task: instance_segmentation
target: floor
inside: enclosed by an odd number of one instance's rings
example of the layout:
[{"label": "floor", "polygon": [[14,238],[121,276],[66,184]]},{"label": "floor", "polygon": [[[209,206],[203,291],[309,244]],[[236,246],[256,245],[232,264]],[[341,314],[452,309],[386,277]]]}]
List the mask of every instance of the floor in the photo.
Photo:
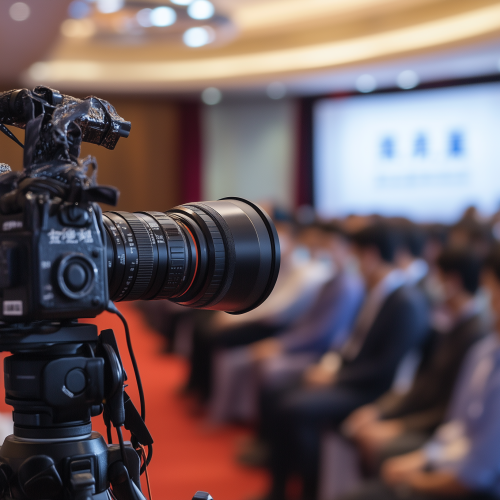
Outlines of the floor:
[{"label": "floor", "polygon": [[[267,475],[263,471],[244,468],[236,465],[233,458],[237,442],[248,436],[248,431],[241,428],[210,428],[201,416],[197,418],[190,416],[186,402],[179,398],[178,391],[184,380],[187,367],[183,359],[161,354],[162,339],[146,325],[140,313],[132,303],[124,303],[118,306],[129,322],[134,349],[139,365],[147,403],[147,425],[155,440],[154,455],[149,471],[153,499],[190,500],[197,490],[207,491],[217,500],[245,500],[259,495],[266,489]],[[113,328],[119,343],[122,358],[129,377],[130,386],[127,390],[138,407],[138,398],[132,368],[127,353],[124,331],[119,320],[114,316],[106,313],[94,320],[100,329]],[[100,421],[96,421],[93,427],[102,432],[103,427]]]}]

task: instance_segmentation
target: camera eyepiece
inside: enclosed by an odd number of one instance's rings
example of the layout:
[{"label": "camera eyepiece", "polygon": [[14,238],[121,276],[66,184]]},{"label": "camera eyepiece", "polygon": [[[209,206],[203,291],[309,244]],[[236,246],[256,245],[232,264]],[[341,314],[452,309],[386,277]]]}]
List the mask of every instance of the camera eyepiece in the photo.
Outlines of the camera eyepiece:
[{"label": "camera eyepiece", "polygon": [[220,310],[235,314],[247,312],[258,306],[268,297],[275,285],[279,271],[280,257],[278,236],[269,216],[258,206],[239,198],[226,198],[218,201],[191,203],[176,207],[166,212],[106,212],[103,217],[107,238],[107,260],[110,297],[113,301],[165,299],[193,308]]}]

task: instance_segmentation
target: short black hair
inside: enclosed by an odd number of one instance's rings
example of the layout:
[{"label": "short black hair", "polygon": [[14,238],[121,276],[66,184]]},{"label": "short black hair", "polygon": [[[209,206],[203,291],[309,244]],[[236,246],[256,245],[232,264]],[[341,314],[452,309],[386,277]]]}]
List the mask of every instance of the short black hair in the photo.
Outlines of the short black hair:
[{"label": "short black hair", "polygon": [[415,224],[411,224],[403,228],[403,232],[402,236],[404,244],[410,253],[414,258],[419,258],[423,256],[424,249],[426,242],[426,235],[422,228]]},{"label": "short black hair", "polygon": [[316,225],[321,232],[331,235],[339,236],[343,238],[347,238],[346,232],[342,226],[341,223],[336,220],[331,220],[327,222],[318,222]]},{"label": "short black hair", "polygon": [[500,281],[500,246],[496,245],[490,252],[487,256],[484,261],[484,267],[492,271],[495,275],[498,281]]},{"label": "short black hair", "polygon": [[477,254],[469,249],[461,248],[453,248],[451,249],[445,249],[438,258],[437,263],[438,267],[443,273],[448,274],[454,273],[460,277],[462,284],[465,290],[472,294],[476,293],[479,287],[482,264],[481,260]]},{"label": "short black hair", "polygon": [[371,247],[377,249],[382,259],[388,263],[394,263],[395,255],[399,245],[399,239],[394,228],[388,224],[383,222],[379,222],[355,232],[351,236],[351,242],[355,245],[361,248],[367,248]]}]

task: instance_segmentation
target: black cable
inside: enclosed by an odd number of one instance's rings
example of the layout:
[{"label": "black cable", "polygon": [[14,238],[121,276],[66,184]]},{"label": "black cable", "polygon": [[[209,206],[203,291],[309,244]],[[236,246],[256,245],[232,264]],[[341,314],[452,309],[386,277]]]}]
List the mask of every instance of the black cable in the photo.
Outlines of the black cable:
[{"label": "black cable", "polygon": [[125,450],[125,446],[124,444],[122,431],[120,426],[119,426],[115,428],[118,436],[119,444],[123,462],[127,470],[129,470],[127,458]]},{"label": "black cable", "polygon": [[106,423],[107,435],[108,444],[113,444],[112,440],[112,436],[111,425],[108,423]]},{"label": "black cable", "polygon": [[[125,318],[112,301],[108,301],[107,311],[116,314],[121,320],[124,326],[129,354],[132,362],[140,399],[141,411],[141,417],[145,423],[145,400],[143,388],[138,366],[133,349],[128,324]],[[145,468],[150,464],[153,454],[153,448],[152,444],[147,445],[148,451],[147,459],[141,468],[140,472],[141,476],[145,472]],[[121,428],[120,432],[119,439],[121,434]]]},{"label": "black cable", "polygon": [[117,315],[121,320],[124,326],[129,354],[131,359],[138,389],[140,399],[141,413],[141,417],[145,423],[145,416],[146,412],[145,405],[145,400],[142,383],[137,362],[135,356],[132,345],[128,324],[125,318],[112,301],[109,300],[107,310]]},{"label": "black cable", "polygon": [[17,138],[4,124],[0,124],[0,131],[2,132],[8,137],[12,140],[22,148],[24,149],[24,146]]}]

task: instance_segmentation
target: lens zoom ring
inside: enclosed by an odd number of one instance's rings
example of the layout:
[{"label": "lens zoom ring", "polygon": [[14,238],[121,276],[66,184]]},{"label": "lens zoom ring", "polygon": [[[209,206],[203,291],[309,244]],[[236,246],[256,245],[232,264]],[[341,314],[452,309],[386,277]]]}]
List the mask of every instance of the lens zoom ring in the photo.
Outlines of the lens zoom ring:
[{"label": "lens zoom ring", "polygon": [[133,232],[136,239],[138,251],[138,271],[136,279],[131,291],[127,296],[127,300],[138,300],[147,292],[152,282],[153,266],[154,255],[153,252],[153,243],[148,232],[141,219],[132,213],[122,212],[115,212],[127,221]]},{"label": "lens zoom ring", "polygon": [[176,222],[166,215],[160,212],[145,212],[156,220],[161,227],[165,235],[168,253],[168,258],[167,277],[160,291],[155,297],[155,299],[171,298],[176,295],[184,284],[187,267],[186,243],[183,238],[178,226]]},{"label": "lens zoom ring", "polygon": [[191,307],[201,307],[207,304],[214,296],[218,291],[222,285],[226,266],[226,253],[223,239],[218,227],[212,218],[199,208],[193,205],[184,205],[197,214],[203,221],[210,234],[214,249],[214,269],[208,286],[205,290],[202,297],[194,303],[189,305]]}]

